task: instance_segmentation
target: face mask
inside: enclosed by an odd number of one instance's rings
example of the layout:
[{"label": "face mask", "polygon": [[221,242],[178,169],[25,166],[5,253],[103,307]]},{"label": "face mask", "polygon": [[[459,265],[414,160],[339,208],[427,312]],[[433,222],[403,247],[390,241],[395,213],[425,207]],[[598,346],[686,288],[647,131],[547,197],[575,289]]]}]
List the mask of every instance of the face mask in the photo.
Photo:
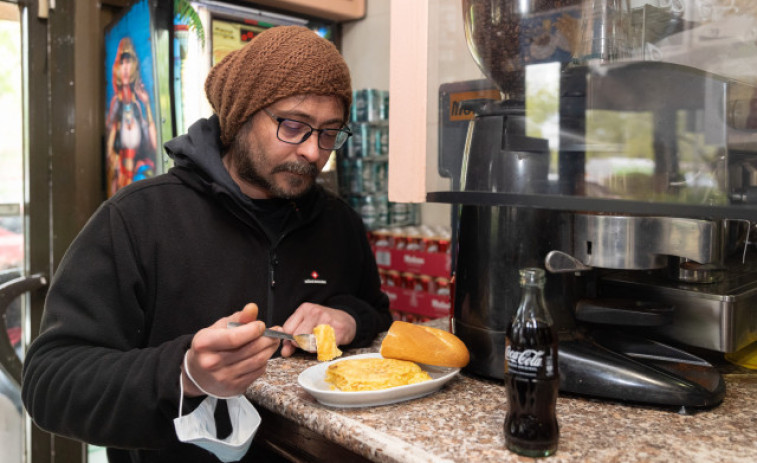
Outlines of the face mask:
[{"label": "face mask", "polygon": [[216,434],[214,412],[218,398],[209,396],[190,414],[182,416],[183,402],[183,385],[180,378],[180,388],[181,396],[179,406],[179,417],[173,420],[177,436],[181,442],[194,444],[212,453],[223,462],[238,461],[246,454],[252,442],[254,436],[261,422],[259,414],[247,398],[241,395],[220,400],[227,400],[228,412],[233,429],[231,434],[225,439],[217,439]]}]

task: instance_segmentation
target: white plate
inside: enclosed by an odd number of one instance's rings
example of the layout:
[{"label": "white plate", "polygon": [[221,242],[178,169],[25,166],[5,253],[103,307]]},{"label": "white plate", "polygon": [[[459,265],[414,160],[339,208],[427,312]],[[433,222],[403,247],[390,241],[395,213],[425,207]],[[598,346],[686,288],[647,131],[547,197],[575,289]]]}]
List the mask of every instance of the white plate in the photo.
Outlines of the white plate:
[{"label": "white plate", "polygon": [[380,390],[370,391],[345,392],[337,389],[331,390],[332,384],[325,382],[326,370],[329,365],[347,359],[372,358],[383,358],[379,353],[370,353],[351,356],[329,362],[320,363],[305,370],[298,376],[298,383],[319,402],[328,406],[343,408],[365,407],[385,405],[413,399],[427,395],[438,390],[446,383],[459,373],[459,368],[450,368],[438,367],[420,364],[421,368],[429,373],[432,379],[428,381]]}]

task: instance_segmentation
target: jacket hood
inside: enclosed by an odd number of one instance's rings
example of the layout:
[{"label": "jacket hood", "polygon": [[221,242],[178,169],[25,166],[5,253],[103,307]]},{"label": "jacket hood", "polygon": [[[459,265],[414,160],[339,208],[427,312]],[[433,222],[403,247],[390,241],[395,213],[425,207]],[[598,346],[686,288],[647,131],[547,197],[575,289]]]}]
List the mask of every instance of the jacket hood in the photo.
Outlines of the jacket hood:
[{"label": "jacket hood", "polygon": [[207,185],[214,184],[225,190],[230,194],[245,197],[231,177],[222,162],[222,148],[220,142],[220,129],[218,117],[214,115],[208,119],[200,119],[190,126],[187,133],[179,136],[165,143],[165,147],[168,154],[174,161],[176,166],[192,169],[199,172]]},{"label": "jacket hood", "polygon": [[[262,221],[257,216],[266,212],[259,206],[256,201],[245,195],[234,181],[222,161],[222,147],[220,139],[220,128],[218,116],[214,115],[207,119],[200,119],[191,125],[186,133],[169,141],[164,145],[168,155],[174,160],[176,168],[174,172],[181,180],[194,189],[218,196],[235,214],[244,220],[251,218],[260,226]],[[316,184],[309,193],[291,202],[294,207],[299,223],[313,217],[320,208],[324,194],[322,188]]]}]

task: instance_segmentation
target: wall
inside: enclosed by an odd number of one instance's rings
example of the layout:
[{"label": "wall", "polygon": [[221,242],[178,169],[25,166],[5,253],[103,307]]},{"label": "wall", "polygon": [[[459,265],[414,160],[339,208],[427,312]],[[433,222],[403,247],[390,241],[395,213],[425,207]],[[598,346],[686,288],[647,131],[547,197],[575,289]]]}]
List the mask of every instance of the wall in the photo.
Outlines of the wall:
[{"label": "wall", "polygon": [[[429,18],[428,37],[427,103],[426,174],[426,192],[445,191],[450,188],[451,181],[439,175],[438,170],[439,136],[439,88],[442,84],[483,78],[468,49],[465,38],[462,4],[461,0],[437,0],[429,3],[428,14]],[[436,216],[446,213],[449,221],[450,213],[450,206],[437,204],[432,206]]]},{"label": "wall", "polygon": [[[367,88],[389,90],[390,33],[390,0],[367,0],[366,15],[364,19],[343,23],[342,52],[352,72],[353,89]],[[421,216],[423,224],[436,225],[447,225],[450,221],[450,209],[449,205],[424,203],[421,207]],[[454,0],[455,4],[459,11],[459,0]],[[436,131],[428,137],[435,138]],[[453,0],[445,0],[444,3],[451,3]],[[445,21],[452,20],[448,15]],[[428,123],[437,124],[435,120]],[[422,177],[417,181],[425,181]],[[428,91],[436,92],[435,88]],[[435,162],[432,168],[436,168]]]},{"label": "wall", "polygon": [[366,0],[366,15],[364,19],[344,23],[342,27],[342,51],[345,59],[350,67],[354,89],[373,88],[384,90],[389,90],[389,32],[390,28],[389,15],[389,0]]}]

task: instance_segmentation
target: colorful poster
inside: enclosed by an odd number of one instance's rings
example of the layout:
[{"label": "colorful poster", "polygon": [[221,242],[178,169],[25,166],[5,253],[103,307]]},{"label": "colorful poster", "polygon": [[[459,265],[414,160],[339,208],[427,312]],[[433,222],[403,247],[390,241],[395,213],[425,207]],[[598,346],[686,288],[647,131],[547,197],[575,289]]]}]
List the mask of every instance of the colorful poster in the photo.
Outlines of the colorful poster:
[{"label": "colorful poster", "polygon": [[[278,25],[295,24],[294,20],[287,22],[280,17],[269,21],[258,20],[247,18],[240,18],[236,21],[213,17],[212,22],[211,40],[212,44],[212,61],[211,65],[215,65],[229,53],[242,47],[256,36],[267,29]],[[320,36],[333,41],[333,25],[320,22],[306,22],[302,20],[301,25],[306,26]]]},{"label": "colorful poster", "polygon": [[108,197],[112,196],[119,189],[135,181],[155,175],[160,135],[155,122],[158,118],[155,105],[156,97],[155,73],[151,18],[148,0],[142,0],[134,5],[107,30],[105,38],[105,62],[106,102],[105,112],[106,142],[105,162],[106,170],[106,185]]},{"label": "colorful poster", "polygon": [[238,22],[227,21],[213,18],[212,23],[212,66],[221,61],[229,52],[236,50],[242,47],[253,38],[265,30],[276,25],[268,23],[259,23],[255,24]]}]

